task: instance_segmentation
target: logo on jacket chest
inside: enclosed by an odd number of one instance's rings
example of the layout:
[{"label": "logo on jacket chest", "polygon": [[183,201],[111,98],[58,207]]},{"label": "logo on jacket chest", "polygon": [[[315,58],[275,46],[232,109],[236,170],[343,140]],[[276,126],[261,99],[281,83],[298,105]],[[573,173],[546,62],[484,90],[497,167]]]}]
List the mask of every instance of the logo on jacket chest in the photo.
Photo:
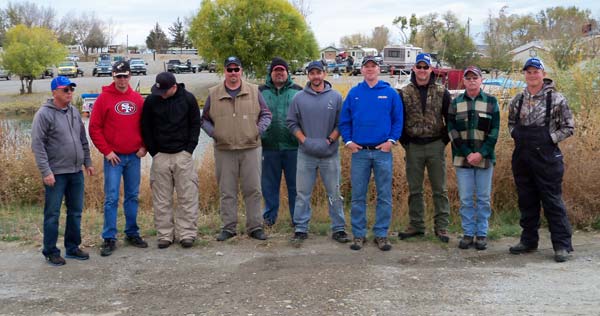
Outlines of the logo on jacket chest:
[{"label": "logo on jacket chest", "polygon": [[135,103],[128,101],[121,101],[115,105],[115,110],[118,114],[123,115],[132,115],[136,113],[137,111],[137,107]]}]

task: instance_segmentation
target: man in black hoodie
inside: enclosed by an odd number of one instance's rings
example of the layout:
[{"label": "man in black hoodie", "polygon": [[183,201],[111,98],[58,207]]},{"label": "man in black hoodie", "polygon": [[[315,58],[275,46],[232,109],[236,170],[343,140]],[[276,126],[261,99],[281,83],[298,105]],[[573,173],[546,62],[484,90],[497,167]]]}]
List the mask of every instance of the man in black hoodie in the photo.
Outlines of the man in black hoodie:
[{"label": "man in black hoodie", "polygon": [[[150,183],[152,190],[155,221],[158,237],[158,248],[168,248],[177,236],[183,248],[188,248],[192,246],[197,236],[198,200],[198,175],[194,165],[192,154],[198,142],[201,124],[199,107],[195,98],[190,92],[186,91],[183,83],[177,83],[174,75],[168,72],[162,72],[156,76],[156,82],[152,87],[152,94],[145,99],[141,123],[143,140],[149,153],[153,156],[151,171]],[[177,210],[173,209],[172,195],[175,189],[177,196]]]}]

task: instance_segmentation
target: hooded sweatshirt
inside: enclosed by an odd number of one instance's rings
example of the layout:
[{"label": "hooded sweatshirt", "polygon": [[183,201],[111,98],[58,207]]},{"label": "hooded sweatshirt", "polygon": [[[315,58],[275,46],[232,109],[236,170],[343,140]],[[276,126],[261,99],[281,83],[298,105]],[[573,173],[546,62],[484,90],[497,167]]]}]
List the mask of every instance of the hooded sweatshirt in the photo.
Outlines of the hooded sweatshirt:
[{"label": "hooded sweatshirt", "polygon": [[332,156],[338,151],[339,143],[337,140],[329,145],[326,138],[337,128],[342,102],[342,97],[340,93],[332,89],[330,83],[325,80],[325,87],[323,91],[319,92],[314,91],[310,86],[310,82],[306,84],[305,88],[296,94],[289,107],[286,122],[290,132],[294,135],[300,129],[307,139],[298,147],[302,152],[308,155],[319,158],[324,158]]},{"label": "hooded sweatshirt", "polygon": [[84,126],[80,115],[77,109],[70,105],[65,109],[61,109],[55,106],[52,99],[48,99],[36,113],[33,120],[32,129],[32,150],[34,154],[37,166],[43,177],[53,174],[57,175],[60,174],[75,173],[81,171],[83,165],[90,167],[92,163],[90,156],[89,147]]},{"label": "hooded sweatshirt", "polygon": [[103,155],[108,155],[111,151],[120,154],[131,154],[137,152],[139,148],[143,146],[140,124],[144,99],[130,87],[124,92],[117,90],[113,81],[110,85],[102,87],[102,92],[95,102],[90,120],[89,129],[90,138],[94,144]]},{"label": "hooded sweatshirt", "polygon": [[364,81],[352,88],[349,92],[344,102],[340,118],[339,127],[340,132],[345,142],[353,142],[362,146],[376,146],[389,140],[398,140],[402,134],[403,120],[403,104],[397,92],[386,82],[379,80],[375,86],[371,87]]}]

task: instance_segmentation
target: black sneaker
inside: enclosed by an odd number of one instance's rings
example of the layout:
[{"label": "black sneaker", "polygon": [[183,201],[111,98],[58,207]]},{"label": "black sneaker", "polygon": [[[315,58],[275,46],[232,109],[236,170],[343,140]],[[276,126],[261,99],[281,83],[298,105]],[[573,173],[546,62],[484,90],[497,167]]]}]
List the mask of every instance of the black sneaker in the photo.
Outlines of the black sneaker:
[{"label": "black sneaker", "polygon": [[353,239],[353,243],[350,245],[350,249],[354,250],[358,250],[362,249],[362,248],[366,242],[366,238],[362,237],[356,237]]},{"label": "black sneaker", "polygon": [[257,229],[249,233],[249,236],[254,239],[261,240],[266,240],[267,238],[266,234],[265,234],[263,229]]},{"label": "black sneaker", "polygon": [[50,254],[52,255],[48,255],[45,257],[48,264],[55,266],[61,266],[66,264],[66,262],[64,258],[63,258],[58,254]]},{"label": "black sneaker", "polygon": [[293,246],[298,247],[300,247],[303,242],[308,238],[308,234],[304,232],[295,232],[293,236],[290,240],[290,242]]},{"label": "black sneaker", "polygon": [[332,239],[340,243],[346,243],[350,241],[350,240],[346,232],[344,231],[338,231],[332,234]]},{"label": "black sneaker", "polygon": [[89,259],[89,255],[88,253],[81,250],[82,249],[77,248],[75,251],[71,252],[67,252],[65,255],[66,258],[72,259],[83,260],[87,260]]},{"label": "black sneaker", "polygon": [[512,254],[517,254],[528,253],[532,252],[537,251],[538,246],[528,246],[520,242],[518,244],[509,248],[509,252]]},{"label": "black sneaker", "polygon": [[217,237],[216,240],[219,241],[224,241],[233,237],[237,234],[224,230],[223,229]]},{"label": "black sneaker", "polygon": [[475,248],[478,250],[483,250],[487,249],[487,238],[484,236],[477,236],[475,242]]},{"label": "black sneaker", "polygon": [[147,248],[148,246],[147,242],[146,242],[139,236],[127,236],[125,239],[129,244],[135,247],[142,248]]},{"label": "black sneaker", "polygon": [[116,248],[116,240],[114,239],[105,239],[102,245],[101,246],[101,253],[100,251],[101,256],[110,256]]},{"label": "black sneaker", "polygon": [[568,261],[571,257],[570,253],[565,249],[558,249],[557,251],[556,249],[554,256],[554,260],[559,263]]},{"label": "black sneaker", "polygon": [[461,249],[466,249],[470,248],[473,244],[474,239],[473,236],[470,236],[464,235],[462,239],[459,242],[458,247]]},{"label": "black sneaker", "polygon": [[375,240],[375,242],[378,248],[383,251],[387,251],[391,250],[392,247],[387,237],[376,237]]}]

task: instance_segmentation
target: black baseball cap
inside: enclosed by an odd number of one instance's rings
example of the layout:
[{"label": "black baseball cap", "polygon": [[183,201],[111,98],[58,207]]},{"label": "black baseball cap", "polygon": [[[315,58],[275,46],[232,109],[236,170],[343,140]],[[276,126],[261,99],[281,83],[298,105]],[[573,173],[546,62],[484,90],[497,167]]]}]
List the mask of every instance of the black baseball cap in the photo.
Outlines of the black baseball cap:
[{"label": "black baseball cap", "polygon": [[320,61],[313,61],[307,66],[307,70],[305,71],[309,72],[314,69],[318,69],[322,71],[324,71],[323,63]]},{"label": "black baseball cap", "polygon": [[154,95],[162,96],[164,93],[174,85],[177,84],[175,76],[172,73],[168,72],[161,72],[156,76],[155,83],[152,87],[150,92]]},{"label": "black baseball cap", "polygon": [[129,62],[125,61],[118,61],[113,65],[112,70],[113,76],[122,75],[129,75],[130,73],[130,67]]},{"label": "black baseball cap", "polygon": [[235,56],[231,56],[224,60],[224,66],[226,67],[231,64],[234,64],[240,67],[242,66],[242,64],[239,58]]}]

